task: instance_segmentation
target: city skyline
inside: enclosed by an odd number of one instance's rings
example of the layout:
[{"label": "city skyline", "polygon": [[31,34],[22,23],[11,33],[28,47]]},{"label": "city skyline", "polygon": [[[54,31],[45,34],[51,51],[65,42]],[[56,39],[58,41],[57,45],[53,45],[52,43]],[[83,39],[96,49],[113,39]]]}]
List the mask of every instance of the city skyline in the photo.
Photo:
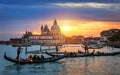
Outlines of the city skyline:
[{"label": "city skyline", "polygon": [[35,34],[40,34],[40,29],[41,25],[45,25],[47,24],[50,28],[53,24],[54,19],[57,19],[58,24],[60,27],[63,34],[67,36],[77,35],[90,36],[100,36],[100,32],[106,30],[113,29],[111,28],[117,29],[115,28],[120,29],[120,6],[120,1],[118,0],[109,0],[105,1],[97,0],[99,1],[91,0],[86,0],[88,1],[80,0],[82,1],[74,0],[53,0],[35,0],[37,1],[31,0],[20,1],[12,0],[0,0],[0,40],[9,40],[9,38],[21,37],[24,34],[26,30],[33,32]]}]

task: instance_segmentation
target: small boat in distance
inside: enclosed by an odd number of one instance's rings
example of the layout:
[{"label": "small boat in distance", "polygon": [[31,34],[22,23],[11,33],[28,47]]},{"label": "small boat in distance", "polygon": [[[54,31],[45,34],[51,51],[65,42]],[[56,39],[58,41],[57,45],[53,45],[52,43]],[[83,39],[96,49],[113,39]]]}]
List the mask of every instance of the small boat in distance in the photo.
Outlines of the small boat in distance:
[{"label": "small boat in distance", "polygon": [[59,60],[63,58],[65,57],[63,56],[54,57],[44,58],[44,60],[39,60],[27,61],[24,59],[18,59],[10,57],[6,55],[6,53],[5,51],[4,57],[5,59],[11,62],[19,64],[26,64],[39,63],[52,62]]},{"label": "small boat in distance", "polygon": [[19,47],[19,46],[23,47],[27,46],[31,46],[31,44],[10,44],[14,47]]},{"label": "small boat in distance", "polygon": [[19,47],[19,46],[23,47],[27,46],[31,46],[31,43],[27,42],[27,39],[15,38],[11,38],[10,40],[10,44],[14,47]]}]

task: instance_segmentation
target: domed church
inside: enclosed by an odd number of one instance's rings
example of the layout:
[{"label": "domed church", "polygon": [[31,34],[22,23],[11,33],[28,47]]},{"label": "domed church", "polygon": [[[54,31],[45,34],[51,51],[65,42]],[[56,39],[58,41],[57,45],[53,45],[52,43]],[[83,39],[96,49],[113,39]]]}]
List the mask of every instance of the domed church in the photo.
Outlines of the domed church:
[{"label": "domed church", "polygon": [[47,24],[46,25],[42,25],[41,28],[41,35],[33,35],[29,36],[29,40],[32,44],[36,44],[49,45],[61,45],[65,43],[65,38],[63,34],[61,32],[59,25],[58,26],[57,21],[55,18],[53,25],[52,25],[50,30]]}]

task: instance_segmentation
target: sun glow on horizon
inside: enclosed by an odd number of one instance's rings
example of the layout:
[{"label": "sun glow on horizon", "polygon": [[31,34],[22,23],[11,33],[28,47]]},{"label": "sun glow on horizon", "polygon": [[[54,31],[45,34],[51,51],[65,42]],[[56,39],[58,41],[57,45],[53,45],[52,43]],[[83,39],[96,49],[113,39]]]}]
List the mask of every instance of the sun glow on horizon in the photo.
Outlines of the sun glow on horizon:
[{"label": "sun glow on horizon", "polygon": [[65,36],[66,36],[81,35],[86,37],[91,36],[98,36],[96,37],[100,36],[100,32],[105,31],[103,30],[108,30],[113,28],[120,29],[120,24],[119,26],[120,23],[110,22],[105,22],[91,21],[84,21],[70,20],[60,20],[58,24],[59,24],[62,32]]},{"label": "sun glow on horizon", "polygon": [[62,31],[67,32],[71,31],[72,29],[72,27],[68,25],[64,25],[63,27],[62,25]]},{"label": "sun glow on horizon", "polygon": [[[65,36],[69,36],[80,35],[86,37],[92,36],[96,36],[96,37],[100,36],[100,32],[104,31],[105,30],[114,29],[112,28],[116,29],[114,28],[119,29],[120,29],[120,22],[109,22],[95,21],[90,21],[76,20],[66,19],[68,20],[63,19],[59,19],[58,21],[57,19],[57,23],[60,27],[62,35],[63,33]],[[50,21],[52,20],[48,20],[44,21],[40,21],[36,24],[39,25],[39,29],[38,26],[36,28],[32,29],[32,31],[31,32],[36,35],[37,35],[41,34],[40,30],[40,26],[42,25],[46,25],[47,24],[50,30],[51,28],[52,24],[53,26],[53,21],[55,20]],[[42,22],[46,24],[41,24]]]}]

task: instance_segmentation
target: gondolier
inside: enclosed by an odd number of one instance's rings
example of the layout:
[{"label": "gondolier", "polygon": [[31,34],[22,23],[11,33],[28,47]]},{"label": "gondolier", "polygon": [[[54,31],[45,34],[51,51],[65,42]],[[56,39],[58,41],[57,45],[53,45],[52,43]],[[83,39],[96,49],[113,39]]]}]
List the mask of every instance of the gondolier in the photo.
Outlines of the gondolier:
[{"label": "gondolier", "polygon": [[84,48],[86,54],[87,53],[88,55],[89,52],[87,43]]},{"label": "gondolier", "polygon": [[58,56],[58,52],[59,50],[57,45],[56,47],[56,53],[57,55],[55,56]]},{"label": "gondolier", "polygon": [[56,53],[58,53],[58,49],[59,50],[57,45],[56,48]]},{"label": "gondolier", "polygon": [[19,59],[21,51],[21,47],[19,46],[17,50],[17,55],[16,59]]}]

